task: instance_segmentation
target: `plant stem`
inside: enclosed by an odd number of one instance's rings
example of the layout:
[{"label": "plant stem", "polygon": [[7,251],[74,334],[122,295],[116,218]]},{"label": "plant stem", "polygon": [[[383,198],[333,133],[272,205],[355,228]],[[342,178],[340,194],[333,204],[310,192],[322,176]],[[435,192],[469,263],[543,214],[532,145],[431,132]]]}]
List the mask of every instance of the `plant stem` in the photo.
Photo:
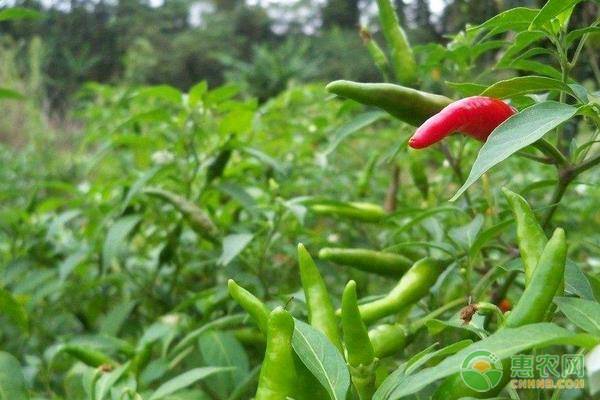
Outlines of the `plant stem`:
[{"label": "plant stem", "polygon": [[583,161],[582,163],[572,169],[574,176],[576,176],[597,165],[600,164],[600,154],[595,155],[595,156]]},{"label": "plant stem", "polygon": [[565,193],[567,188],[571,182],[575,178],[569,170],[559,170],[558,173],[559,177],[557,186],[556,186],[550,202],[549,208],[543,220],[542,224],[543,228],[547,228],[562,198]]},{"label": "plant stem", "polygon": [[410,323],[409,332],[415,332],[422,327],[426,325],[426,323],[438,317],[443,314],[447,311],[456,307],[462,305],[466,303],[466,299],[460,298],[452,301],[446,304],[431,312],[422,318],[418,320],[411,324]]},{"label": "plant stem", "polygon": [[568,166],[569,162],[565,155],[555,146],[551,143],[545,139],[541,139],[534,143],[533,142],[533,146],[552,159],[554,163],[560,166]]}]

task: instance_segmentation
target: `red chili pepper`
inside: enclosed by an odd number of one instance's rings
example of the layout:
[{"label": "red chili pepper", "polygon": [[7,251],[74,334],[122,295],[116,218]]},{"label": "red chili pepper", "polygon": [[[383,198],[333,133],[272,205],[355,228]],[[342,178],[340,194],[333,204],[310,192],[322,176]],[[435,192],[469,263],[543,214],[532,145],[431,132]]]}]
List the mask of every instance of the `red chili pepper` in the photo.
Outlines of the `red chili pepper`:
[{"label": "red chili pepper", "polygon": [[512,305],[509,299],[504,298],[506,299],[501,300],[498,306],[503,313],[505,313],[511,310],[512,309]]},{"label": "red chili pepper", "polygon": [[475,96],[462,99],[452,103],[422,124],[408,142],[411,147],[419,149],[427,147],[441,140],[452,133],[459,132],[471,136],[484,142],[494,129],[511,116],[516,113],[516,109],[497,99],[480,96]]}]

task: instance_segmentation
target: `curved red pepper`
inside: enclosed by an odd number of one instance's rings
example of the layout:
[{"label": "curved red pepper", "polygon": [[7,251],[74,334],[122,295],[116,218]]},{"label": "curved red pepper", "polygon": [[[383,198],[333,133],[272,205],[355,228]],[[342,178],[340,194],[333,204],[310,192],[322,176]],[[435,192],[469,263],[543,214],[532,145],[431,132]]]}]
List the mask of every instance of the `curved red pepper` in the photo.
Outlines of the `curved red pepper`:
[{"label": "curved red pepper", "polygon": [[452,103],[422,124],[408,142],[411,147],[418,149],[427,147],[438,142],[452,133],[459,132],[470,136],[482,141],[485,141],[495,128],[511,116],[516,113],[515,109],[498,99],[481,96],[475,96],[462,99]]}]

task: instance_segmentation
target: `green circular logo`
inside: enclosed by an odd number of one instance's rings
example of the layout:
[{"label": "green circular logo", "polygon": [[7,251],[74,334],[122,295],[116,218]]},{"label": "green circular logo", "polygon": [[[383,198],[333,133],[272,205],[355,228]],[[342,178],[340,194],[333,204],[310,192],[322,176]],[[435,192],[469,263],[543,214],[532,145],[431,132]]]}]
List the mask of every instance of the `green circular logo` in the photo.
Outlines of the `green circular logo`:
[{"label": "green circular logo", "polygon": [[502,364],[496,355],[486,350],[479,350],[469,354],[464,360],[461,366],[461,378],[468,387],[478,392],[485,392],[494,388],[500,383],[503,373],[503,369]]}]

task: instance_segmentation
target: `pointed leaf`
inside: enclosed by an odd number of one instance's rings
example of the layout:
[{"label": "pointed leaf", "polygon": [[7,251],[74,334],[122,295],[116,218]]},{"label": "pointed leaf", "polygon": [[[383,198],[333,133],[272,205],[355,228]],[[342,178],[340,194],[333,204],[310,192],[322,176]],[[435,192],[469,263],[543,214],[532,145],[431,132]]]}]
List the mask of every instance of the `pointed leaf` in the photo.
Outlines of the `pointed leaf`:
[{"label": "pointed leaf", "polygon": [[295,320],[295,327],[292,344],[296,353],[307,368],[312,373],[328,392],[332,400],[345,400],[350,384],[350,378],[347,366],[341,354],[332,343],[328,340],[326,336],[309,325],[299,320]]},{"label": "pointed leaf", "polygon": [[494,130],[481,149],[466,181],[450,201],[454,201],[462,194],[485,173],[493,167],[503,161],[516,152],[540,139],[551,130],[573,117],[579,110],[575,107],[561,103],[549,101],[532,106],[519,113],[514,115]]}]

